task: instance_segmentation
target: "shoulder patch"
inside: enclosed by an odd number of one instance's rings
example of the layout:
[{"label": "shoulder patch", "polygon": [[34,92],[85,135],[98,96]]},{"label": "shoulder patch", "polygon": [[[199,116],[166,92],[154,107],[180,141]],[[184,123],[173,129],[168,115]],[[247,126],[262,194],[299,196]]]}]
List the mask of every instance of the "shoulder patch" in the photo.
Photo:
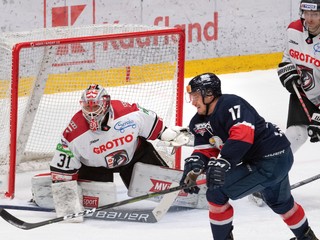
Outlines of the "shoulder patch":
[{"label": "shoulder patch", "polygon": [[295,21],[290,23],[288,27],[288,29],[293,29],[298,31],[303,32],[303,26],[301,20],[297,20]]},{"label": "shoulder patch", "polygon": [[111,102],[112,110],[113,108],[114,119],[116,119],[123,116],[128,114],[132,112],[139,111],[139,110],[136,104],[132,104],[125,102],[123,102],[119,100],[112,100]]},{"label": "shoulder patch", "polygon": [[90,129],[89,126],[89,125],[84,117],[83,118],[82,111],[80,110],[74,115],[66,128],[63,133],[64,138],[69,142],[70,142],[76,138]]}]

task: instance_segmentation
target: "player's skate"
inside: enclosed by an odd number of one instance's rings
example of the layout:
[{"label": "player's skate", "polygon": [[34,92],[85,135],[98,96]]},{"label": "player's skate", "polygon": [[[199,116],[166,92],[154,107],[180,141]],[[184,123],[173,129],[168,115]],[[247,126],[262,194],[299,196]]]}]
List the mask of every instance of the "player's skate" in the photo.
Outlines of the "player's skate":
[{"label": "player's skate", "polygon": [[234,240],[232,232],[233,228],[233,225],[231,229],[231,230],[229,234],[230,235],[228,235],[226,240]]},{"label": "player's skate", "polygon": [[305,233],[301,238],[296,238],[296,237],[289,239],[292,240],[319,240],[315,235],[313,231],[312,231],[310,227],[309,227]]}]

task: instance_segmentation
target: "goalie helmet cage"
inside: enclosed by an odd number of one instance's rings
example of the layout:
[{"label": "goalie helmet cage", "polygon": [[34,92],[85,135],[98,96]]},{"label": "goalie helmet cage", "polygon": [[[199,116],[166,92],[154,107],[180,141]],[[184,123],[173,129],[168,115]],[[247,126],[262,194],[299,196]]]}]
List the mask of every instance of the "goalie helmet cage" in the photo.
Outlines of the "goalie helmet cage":
[{"label": "goalie helmet cage", "polygon": [[[184,74],[185,34],[183,29],[153,26],[109,24],[75,27],[60,27],[34,30],[29,32],[5,33],[0,36],[0,106],[0,196],[14,198],[15,188],[16,172],[28,169],[35,169],[45,161],[47,169],[55,147],[63,130],[68,124],[73,114],[80,110],[79,102],[82,91],[91,83],[99,84],[106,88],[112,99],[117,99],[131,103],[137,103],[146,109],[154,111],[164,119],[164,123],[168,125],[173,124],[182,125]],[[175,168],[180,168],[181,151],[178,151],[174,160]]]}]

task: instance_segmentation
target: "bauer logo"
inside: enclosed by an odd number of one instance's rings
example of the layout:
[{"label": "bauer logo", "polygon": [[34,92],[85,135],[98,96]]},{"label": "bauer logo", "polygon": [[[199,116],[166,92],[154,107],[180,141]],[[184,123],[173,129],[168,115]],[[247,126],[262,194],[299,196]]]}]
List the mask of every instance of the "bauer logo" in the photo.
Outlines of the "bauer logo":
[{"label": "bauer logo", "polygon": [[[81,0],[66,1],[54,0],[44,0],[44,28],[58,27],[77,26],[93,24],[95,23],[95,1]],[[77,42],[71,44],[59,45],[56,50],[56,60],[53,64],[53,66],[57,66],[74,65],[82,63],[91,63],[95,61],[95,51],[94,53],[95,44],[91,42],[89,43],[75,43]]]}]

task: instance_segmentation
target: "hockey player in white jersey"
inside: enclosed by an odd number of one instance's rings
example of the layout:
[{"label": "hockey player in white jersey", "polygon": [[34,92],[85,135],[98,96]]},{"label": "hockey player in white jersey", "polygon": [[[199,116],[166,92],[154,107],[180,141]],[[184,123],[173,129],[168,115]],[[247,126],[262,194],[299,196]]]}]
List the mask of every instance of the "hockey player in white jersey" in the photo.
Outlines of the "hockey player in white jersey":
[{"label": "hockey player in white jersey", "polygon": [[[106,185],[109,190],[112,186],[114,178],[114,173],[118,173],[128,189],[132,176],[134,166],[136,162],[159,166],[167,167],[166,163],[157,152],[153,146],[148,140],[153,140],[158,139],[170,142],[175,146],[184,145],[186,137],[184,128],[175,127],[171,128],[164,125],[163,121],[155,112],[143,108],[137,104],[132,104],[118,100],[111,100],[111,97],[103,87],[99,85],[92,84],[82,93],[80,102],[81,108],[72,118],[69,124],[63,132],[61,137],[61,141],[57,145],[54,156],[50,164],[52,182],[52,194],[54,206],[58,216],[63,216],[69,213],[76,213],[83,209],[82,189],[78,184],[78,180],[85,180],[84,186],[87,190],[107,193],[103,189]],[[103,195],[109,197],[108,201],[113,201],[114,191],[112,195],[105,194]],[[74,221],[82,221],[82,218],[78,218]],[[92,197],[86,201],[93,201]],[[43,189],[40,183],[39,190]],[[41,195],[38,199],[43,200]]]},{"label": "hockey player in white jersey", "polygon": [[[302,0],[300,3],[300,10],[301,18],[289,24],[287,31],[287,40],[282,62],[279,64],[278,73],[282,85],[291,93],[290,97],[286,135],[291,143],[291,147],[294,153],[306,142],[309,135],[311,143],[320,141],[320,53],[320,0]],[[298,94],[295,92],[293,84],[297,87]],[[296,96],[301,94],[302,101]]]}]

